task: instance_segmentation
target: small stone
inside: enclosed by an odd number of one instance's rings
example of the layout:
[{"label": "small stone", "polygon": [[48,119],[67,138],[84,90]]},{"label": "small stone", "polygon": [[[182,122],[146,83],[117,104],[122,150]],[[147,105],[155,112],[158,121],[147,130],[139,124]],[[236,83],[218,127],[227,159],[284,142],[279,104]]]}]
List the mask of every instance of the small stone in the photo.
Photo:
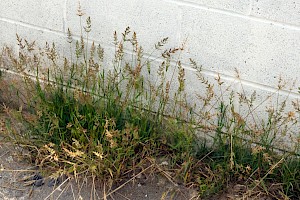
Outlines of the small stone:
[{"label": "small stone", "polygon": [[164,161],[159,164],[163,166],[168,166],[169,165],[167,161]]},{"label": "small stone", "polygon": [[137,179],[141,179],[142,178],[142,174],[141,173],[137,175],[136,176]]},{"label": "small stone", "polygon": [[39,187],[43,185],[44,185],[44,180],[42,179],[38,179],[40,180],[36,180],[34,183],[34,186]]},{"label": "small stone", "polygon": [[6,158],[6,161],[9,163],[13,162],[13,160],[12,156],[10,156]]},{"label": "small stone", "polygon": [[44,178],[38,173],[36,174],[32,177],[32,180],[39,180]]}]

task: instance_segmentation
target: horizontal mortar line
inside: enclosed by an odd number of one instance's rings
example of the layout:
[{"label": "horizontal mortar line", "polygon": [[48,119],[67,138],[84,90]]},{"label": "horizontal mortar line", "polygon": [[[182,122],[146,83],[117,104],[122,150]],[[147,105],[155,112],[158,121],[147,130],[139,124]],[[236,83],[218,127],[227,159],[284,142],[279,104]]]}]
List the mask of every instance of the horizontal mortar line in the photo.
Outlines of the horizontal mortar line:
[{"label": "horizontal mortar line", "polygon": [[[259,88],[257,89],[262,89],[257,86],[263,86],[263,89],[265,89],[267,91],[274,93],[282,94],[288,96],[290,99],[290,97],[295,98],[300,98],[300,95],[296,93],[291,92],[284,90],[277,90],[277,89],[270,86],[262,85],[263,84],[258,84],[253,82],[241,80],[238,80],[242,83],[241,84],[245,86],[245,85],[254,87],[258,87]],[[5,71],[5,72],[10,74],[22,77],[24,77],[25,76],[17,72],[7,69],[0,67],[0,69],[6,70]],[[239,79],[234,79],[237,80]],[[239,91],[234,91],[237,92]]]},{"label": "horizontal mortar line", "polygon": [[295,92],[290,91],[286,89],[281,89],[279,90],[278,88],[263,84],[247,80],[240,79],[240,81],[241,85],[246,86],[250,86],[255,88],[264,90],[270,92],[274,93],[278,92],[280,94],[286,95],[290,97],[296,98],[300,98],[300,94],[299,94]]},{"label": "horizontal mortar line", "polygon": [[[107,48],[110,48],[115,47],[111,44],[105,43],[103,43],[100,41],[96,39],[93,39],[95,38],[89,36],[88,43],[89,44],[91,45],[94,41],[94,43],[95,45],[99,45],[100,44],[103,49],[103,47]],[[81,36],[77,35],[75,35],[75,34],[71,36],[73,40],[78,41],[79,41],[81,40]],[[65,37],[67,37],[66,35]],[[84,42],[86,42],[85,40]],[[113,43],[112,41],[111,43]]]},{"label": "horizontal mortar line", "polygon": [[[202,70],[201,73],[205,75],[214,76],[220,75],[222,81],[222,79],[241,83],[241,85],[246,86],[250,86],[255,88],[264,90],[269,92],[282,94],[287,96],[296,98],[300,98],[300,94],[286,90],[280,89],[282,90],[278,90],[277,88],[270,86],[247,80],[239,79],[233,76],[223,74],[208,70]],[[11,74],[22,76],[22,74],[18,73],[8,69],[2,68],[3,69],[7,72]],[[175,66],[176,62],[174,61],[172,61],[173,63]],[[186,66],[184,63],[183,65],[184,69]],[[191,68],[191,70],[196,71],[195,69]],[[188,68],[190,68],[189,66]]]},{"label": "horizontal mortar line", "polygon": [[6,22],[11,23],[25,27],[26,27],[42,31],[46,32],[51,33],[62,36],[66,36],[64,32],[56,30],[51,29],[36,25],[24,22],[18,21],[11,19],[0,17],[0,21],[2,21]]},{"label": "horizontal mortar line", "polygon": [[251,20],[260,22],[265,23],[272,24],[278,26],[296,30],[300,31],[300,26],[296,25],[289,24],[285,24],[285,23],[272,20],[264,18],[257,17],[252,15],[246,15],[242,14],[232,11],[217,8],[213,8],[208,6],[202,5],[195,3],[187,1],[179,0],[164,0],[168,2],[173,2],[179,5],[187,6],[196,8],[208,11],[210,11],[218,13],[227,15],[241,18]]},{"label": "horizontal mortar line", "polygon": [[[43,31],[49,33],[50,33],[63,37],[67,37],[66,34],[66,33],[59,31],[54,31],[54,30],[31,24],[17,21],[5,18],[1,18],[0,16],[0,21],[3,21],[19,25],[24,27],[31,28],[32,28],[39,31]],[[80,41],[80,36],[76,35],[72,35],[72,38],[77,40]],[[96,44],[100,44],[101,42],[96,40],[92,38],[90,38],[91,42],[93,42],[93,40]],[[102,47],[111,47],[111,45],[101,44]]]}]

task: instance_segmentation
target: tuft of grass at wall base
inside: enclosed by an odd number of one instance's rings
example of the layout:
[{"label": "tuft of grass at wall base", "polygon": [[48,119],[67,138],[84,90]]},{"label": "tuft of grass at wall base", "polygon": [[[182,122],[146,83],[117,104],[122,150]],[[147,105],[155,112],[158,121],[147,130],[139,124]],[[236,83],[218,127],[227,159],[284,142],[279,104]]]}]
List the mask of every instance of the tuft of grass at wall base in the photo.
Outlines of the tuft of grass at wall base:
[{"label": "tuft of grass at wall base", "polygon": [[[10,87],[6,88],[5,95],[10,95],[21,103],[18,109],[10,108],[4,104],[3,109],[11,118],[11,123],[17,120],[23,123],[25,130],[21,131],[7,123],[7,137],[27,148],[31,154],[30,159],[39,166],[48,168],[53,175],[59,173],[76,176],[84,174],[100,179],[107,183],[118,182],[148,167],[166,171],[172,181],[197,188],[201,197],[218,193],[232,183],[247,185],[248,189],[244,193],[244,197],[254,197],[258,190],[263,194],[281,199],[286,198],[295,199],[300,196],[300,176],[299,145],[295,145],[294,152],[278,153],[275,141],[285,131],[282,127],[294,120],[293,116],[286,116],[283,110],[269,111],[269,120],[263,124],[252,126],[235,109],[233,104],[234,92],[225,101],[223,95],[214,93],[214,84],[206,80],[197,64],[192,59],[190,64],[196,69],[198,78],[207,93],[198,95],[199,104],[190,103],[185,92],[185,72],[180,60],[174,62],[184,47],[163,50],[168,38],[163,39],[155,45],[155,51],[161,51],[161,57],[145,59],[142,48],[138,42],[136,33],[127,28],[119,40],[117,32],[114,34],[115,54],[111,66],[103,62],[105,53],[103,48],[88,39],[92,21],[88,17],[79,40],[75,41],[69,29],[67,37],[70,47],[70,58],[59,58],[55,44],[48,44],[41,50],[32,43],[17,36],[20,53],[16,56],[10,48],[4,47],[0,57],[0,66],[9,66],[9,70],[20,75],[22,79],[12,79]],[[239,98],[241,103],[251,107],[253,99],[240,94]],[[215,85],[222,89],[222,81],[217,76]],[[2,96],[5,88],[1,87],[0,91]],[[125,53],[130,49],[132,53]],[[155,62],[161,65],[155,66]]]}]

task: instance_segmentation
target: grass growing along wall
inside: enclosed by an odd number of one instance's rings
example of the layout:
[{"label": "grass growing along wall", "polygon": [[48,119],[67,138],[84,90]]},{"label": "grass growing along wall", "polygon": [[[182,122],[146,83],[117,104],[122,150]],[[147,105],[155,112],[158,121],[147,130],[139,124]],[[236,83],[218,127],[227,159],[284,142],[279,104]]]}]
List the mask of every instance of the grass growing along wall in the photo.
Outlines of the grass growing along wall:
[{"label": "grass growing along wall", "polygon": [[[298,123],[297,115],[297,102],[293,103],[296,110],[285,113],[286,100],[278,104],[278,109],[268,109],[268,120],[252,124],[234,107],[233,98],[238,97],[241,105],[245,106],[250,115],[254,113],[255,94],[248,97],[243,94],[237,94],[224,86],[220,77],[213,83],[204,76],[199,66],[192,59],[190,61],[196,72],[199,83],[203,88],[204,93],[196,94],[198,103],[194,104],[188,100],[185,90],[185,69],[177,58],[184,47],[163,50],[168,38],[163,39],[155,45],[156,51],[161,51],[161,56],[156,59],[145,59],[142,48],[137,39],[137,34],[127,28],[118,39],[118,34],[114,33],[115,56],[111,67],[103,64],[105,52],[102,47],[89,40],[89,33],[92,27],[90,18],[88,17],[79,40],[74,39],[69,28],[67,37],[70,47],[70,57],[61,59],[58,55],[55,44],[47,44],[42,51],[32,43],[17,36],[17,40],[20,50],[17,57],[10,48],[4,47],[0,58],[1,66],[9,66],[9,70],[16,72],[23,76],[21,84],[11,84],[11,92],[25,104],[26,113],[21,106],[17,111],[4,106],[4,110],[12,117],[21,121],[27,129],[20,133],[7,123],[8,136],[27,147],[32,153],[31,159],[40,166],[46,166],[53,170],[53,175],[59,172],[69,174],[87,174],[109,182],[123,180],[126,174],[130,174],[149,166],[159,166],[159,159],[163,158],[167,160],[169,165],[164,168],[176,180],[187,186],[196,186],[201,197],[217,192],[230,182],[245,183],[251,186],[245,195],[252,196],[258,188],[279,198],[287,197],[296,198],[300,193],[300,162],[294,155],[299,155],[299,140],[293,147],[293,152],[278,154],[276,140],[289,132],[291,126]],[[199,133],[210,135],[211,139],[198,137]],[[271,189],[273,183],[280,183],[275,192]],[[154,61],[161,61],[158,67],[154,65]],[[129,57],[126,49],[133,49]],[[224,95],[225,91],[230,94],[226,100]]]},{"label": "grass growing along wall", "polygon": [[[39,154],[51,154],[43,163],[53,162],[54,167],[62,163],[69,164],[69,169],[74,173],[77,169],[74,165],[89,171],[98,176],[110,177],[116,179],[125,171],[132,168],[131,164],[146,157],[157,153],[156,148],[164,148],[165,153],[176,151],[183,153],[177,159],[182,159],[191,152],[192,145],[195,141],[192,132],[187,133],[188,128],[184,124],[175,122],[171,124],[164,119],[165,109],[171,110],[178,115],[171,120],[179,120],[184,117],[186,110],[182,101],[179,109],[174,109],[177,99],[169,100],[170,82],[166,80],[166,73],[170,65],[171,56],[181,49],[171,49],[162,53],[164,60],[157,71],[157,80],[153,83],[142,75],[141,71],[146,69],[148,74],[156,72],[152,72],[150,61],[143,58],[142,49],[138,44],[135,33],[131,33],[128,27],[123,34],[120,41],[114,33],[114,40],[116,48],[113,67],[105,68],[102,64],[104,51],[100,45],[96,46],[92,41],[90,49],[86,46],[89,44],[88,37],[91,19],[87,18],[87,25],[85,29],[86,37],[81,36],[79,41],[73,41],[70,30],[67,35],[71,51],[74,43],[75,53],[70,59],[64,58],[60,67],[55,45],[46,44],[44,51],[36,50],[35,45],[17,36],[18,44],[20,48],[19,56],[15,57],[10,48],[4,48],[2,56],[7,58],[6,62],[13,67],[10,69],[24,76],[23,88],[17,88],[21,85],[12,85],[13,89],[18,97],[23,100],[26,108],[30,114],[24,116],[21,110],[15,117],[23,121],[32,133],[28,135],[23,135],[19,137],[22,141],[26,140],[34,146],[41,148]],[[133,50],[132,60],[124,61],[124,44],[129,44]],[[174,131],[178,133],[172,144],[168,142],[172,136],[164,133]],[[183,83],[179,83],[180,87],[176,95],[179,100],[183,94]],[[155,45],[158,51],[167,41],[167,37]],[[81,163],[67,161],[68,157],[74,159]],[[179,81],[183,81],[183,73],[177,77]],[[179,70],[183,71],[182,65],[178,64]],[[32,137],[36,139],[34,143],[30,142]],[[90,165],[92,161],[100,165]],[[61,158],[60,153],[64,154]],[[24,94],[21,90],[25,90]]]}]

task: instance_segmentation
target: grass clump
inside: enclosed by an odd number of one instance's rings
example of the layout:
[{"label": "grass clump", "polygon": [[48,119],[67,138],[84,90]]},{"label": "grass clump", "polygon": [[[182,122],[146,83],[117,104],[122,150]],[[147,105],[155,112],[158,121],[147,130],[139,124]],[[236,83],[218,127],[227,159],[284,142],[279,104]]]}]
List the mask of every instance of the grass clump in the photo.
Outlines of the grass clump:
[{"label": "grass clump", "polygon": [[[13,118],[22,121],[26,131],[17,131],[8,122],[7,127],[13,140],[30,150],[32,160],[38,165],[52,170],[52,175],[58,172],[76,176],[83,174],[110,183],[124,180],[139,171],[152,167],[163,173],[169,180],[197,188],[200,196],[208,196],[216,193],[232,183],[243,185],[247,188],[243,193],[243,197],[258,196],[258,193],[278,198],[296,198],[300,195],[299,150],[299,141],[292,147],[292,151],[280,153],[277,141],[288,134],[293,134],[291,127],[298,123],[294,113],[299,113],[298,104],[294,101],[294,111],[285,112],[286,100],[272,108],[267,109],[267,121],[259,120],[255,117],[255,92],[249,98],[244,92],[239,94],[224,86],[220,77],[216,76],[215,84],[208,81],[203,74],[201,68],[191,59],[190,64],[194,69],[199,82],[203,87],[205,92],[196,95],[198,99],[196,105],[189,102],[185,89],[185,70],[178,58],[183,47],[162,50],[168,39],[163,39],[155,45],[155,51],[159,51],[161,56],[145,55],[137,39],[137,34],[128,27],[119,37],[115,31],[114,36],[115,53],[112,63],[105,61],[105,52],[101,45],[89,40],[89,34],[92,28],[89,16],[77,41],[68,28],[67,38],[70,48],[69,57],[59,57],[55,44],[46,44],[45,49],[38,49],[35,44],[16,36],[20,50],[17,57],[10,48],[4,48],[0,57],[1,65],[11,66],[10,70],[22,76],[21,83],[14,79],[6,95],[13,94],[21,106],[16,111],[4,106],[4,110]],[[234,99],[238,99],[240,105],[247,111],[244,115],[235,107]],[[283,88],[279,85],[278,90],[273,95]]]},{"label": "grass clump", "polygon": [[[3,52],[14,71],[23,76],[22,87],[12,86],[15,93],[23,102],[25,113],[22,106],[18,112],[14,112],[13,116],[23,122],[29,132],[13,136],[30,149],[35,162],[42,166],[47,166],[54,169],[62,168],[66,172],[70,174],[88,173],[103,180],[122,180],[123,175],[130,172],[135,168],[141,168],[145,166],[148,157],[171,157],[174,165],[192,154],[195,144],[194,133],[188,124],[184,124],[181,119],[187,119],[188,115],[186,103],[180,100],[184,97],[184,71],[180,63],[171,67],[170,63],[173,55],[182,50],[178,48],[161,51],[168,38],[163,39],[155,45],[156,50],[162,52],[160,58],[162,60],[157,70],[153,69],[152,64],[157,58],[151,60],[143,58],[143,49],[138,43],[136,33],[131,31],[129,26],[118,40],[118,34],[114,32],[115,55],[111,68],[103,65],[104,49],[87,38],[91,29],[91,19],[87,18],[83,33],[77,41],[73,39],[70,29],[67,36],[71,51],[75,47],[75,52],[70,52],[71,57],[60,60],[55,44],[47,44],[43,50],[36,48],[34,43],[30,43],[17,35],[17,39],[20,49],[19,56],[15,57],[11,49],[5,48]],[[167,71],[177,70],[181,72],[178,76],[169,78],[178,81],[179,87],[175,89],[171,88],[171,81],[167,77]],[[125,59],[125,48],[132,48],[132,58]],[[171,90],[175,91],[175,98],[170,100]],[[150,79],[149,76],[156,76],[155,80]]]}]

